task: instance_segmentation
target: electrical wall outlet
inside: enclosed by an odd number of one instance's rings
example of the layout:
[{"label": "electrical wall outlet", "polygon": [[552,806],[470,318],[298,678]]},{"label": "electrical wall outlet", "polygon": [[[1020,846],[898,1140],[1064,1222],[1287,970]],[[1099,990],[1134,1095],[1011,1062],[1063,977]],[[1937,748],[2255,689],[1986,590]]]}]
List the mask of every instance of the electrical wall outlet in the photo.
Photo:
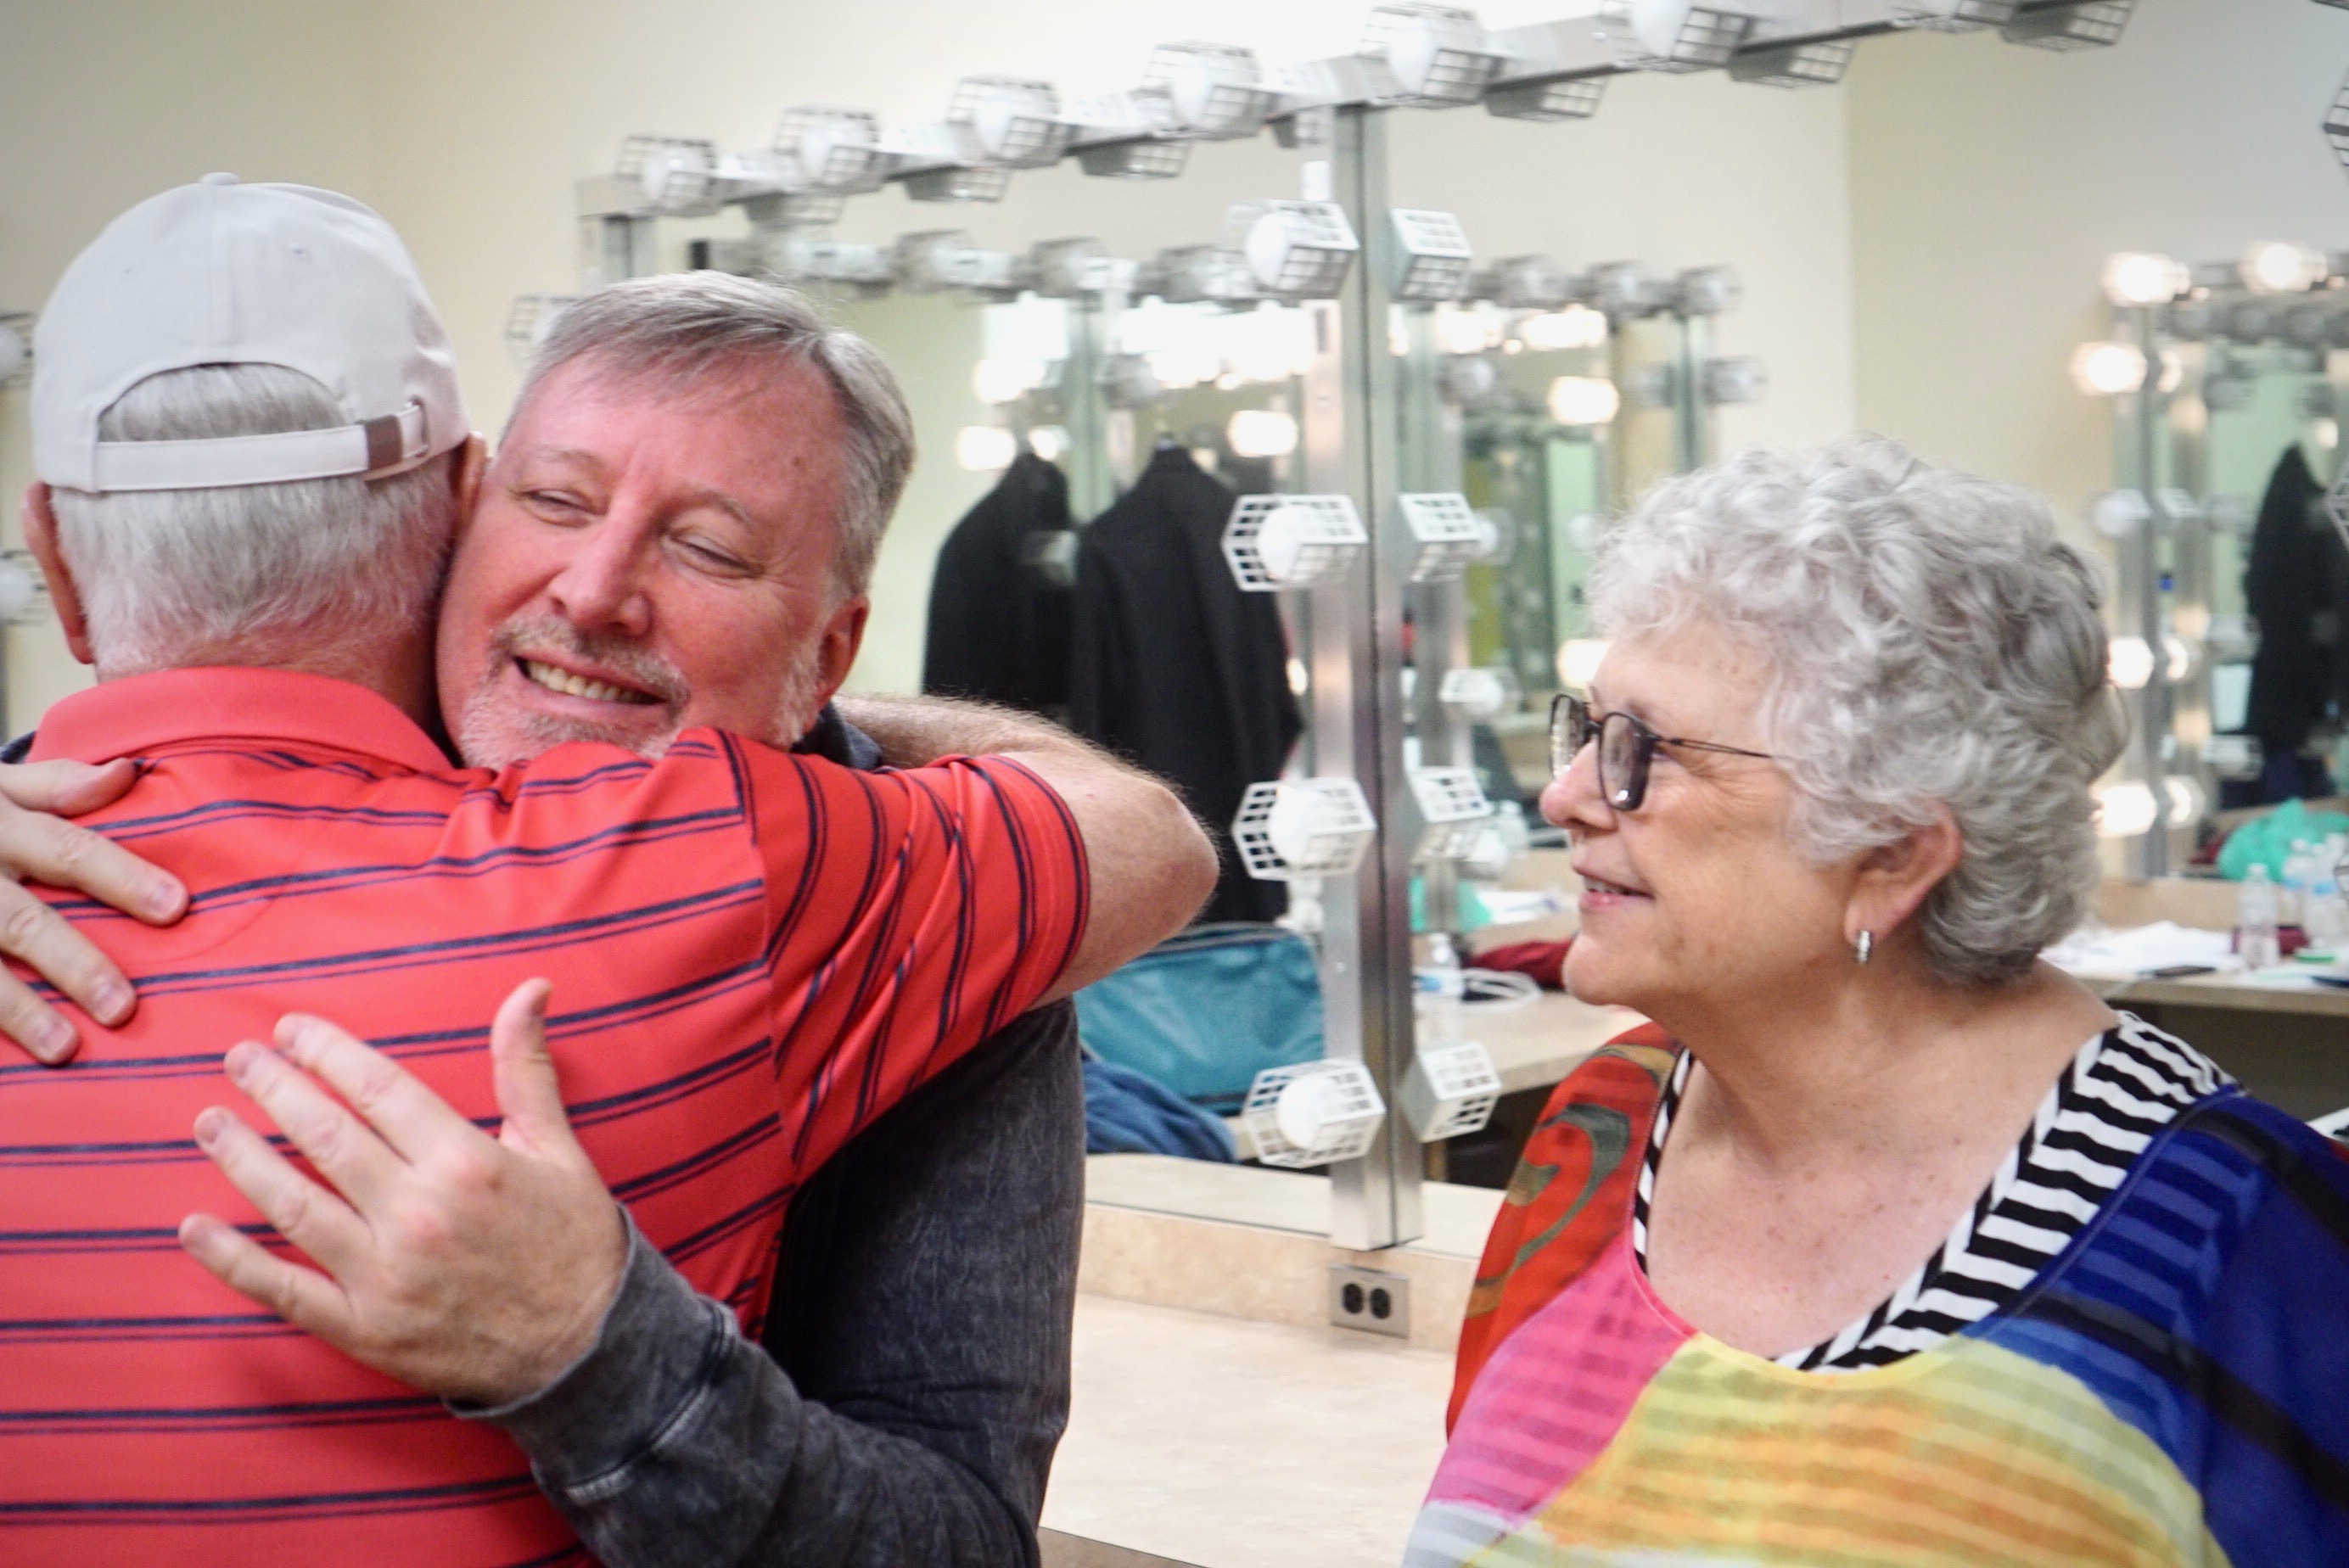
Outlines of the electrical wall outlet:
[{"label": "electrical wall outlet", "polygon": [[1410,1337],[1410,1282],[1408,1276],[1342,1264],[1330,1265],[1330,1321],[1335,1326],[1404,1339]]}]

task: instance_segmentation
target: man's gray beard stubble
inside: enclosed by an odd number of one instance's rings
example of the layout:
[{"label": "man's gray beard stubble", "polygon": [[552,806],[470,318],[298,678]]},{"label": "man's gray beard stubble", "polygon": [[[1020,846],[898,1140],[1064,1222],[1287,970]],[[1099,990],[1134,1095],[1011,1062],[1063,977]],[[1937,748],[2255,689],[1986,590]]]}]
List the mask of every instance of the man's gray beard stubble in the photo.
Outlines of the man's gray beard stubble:
[{"label": "man's gray beard stubble", "polygon": [[[674,666],[626,643],[587,636],[555,617],[508,623],[496,634],[485,676],[450,724],[451,737],[466,766],[496,769],[522,761],[564,743],[587,742],[617,745],[653,760],[663,755],[685,726],[677,720],[689,701],[690,686]],[[495,685],[523,643],[561,650],[626,675],[657,694],[674,719],[666,729],[649,738],[587,722],[491,708]],[[816,719],[821,644],[810,644],[781,683],[776,723],[768,734],[749,737],[787,748],[802,737]]]}]

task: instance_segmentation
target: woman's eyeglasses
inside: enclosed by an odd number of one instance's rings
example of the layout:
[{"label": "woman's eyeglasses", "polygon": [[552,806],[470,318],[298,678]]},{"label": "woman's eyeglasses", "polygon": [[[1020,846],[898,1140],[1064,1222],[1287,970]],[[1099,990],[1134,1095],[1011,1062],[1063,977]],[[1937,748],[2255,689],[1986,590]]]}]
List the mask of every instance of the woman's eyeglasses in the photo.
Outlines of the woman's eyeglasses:
[{"label": "woman's eyeglasses", "polygon": [[1702,741],[1661,736],[1639,718],[1620,711],[1599,715],[1580,698],[1560,692],[1552,701],[1548,736],[1553,777],[1564,774],[1585,747],[1598,741],[1598,775],[1601,794],[1616,811],[1635,811],[1643,804],[1656,748],[1666,746],[1778,761],[1770,754]]}]

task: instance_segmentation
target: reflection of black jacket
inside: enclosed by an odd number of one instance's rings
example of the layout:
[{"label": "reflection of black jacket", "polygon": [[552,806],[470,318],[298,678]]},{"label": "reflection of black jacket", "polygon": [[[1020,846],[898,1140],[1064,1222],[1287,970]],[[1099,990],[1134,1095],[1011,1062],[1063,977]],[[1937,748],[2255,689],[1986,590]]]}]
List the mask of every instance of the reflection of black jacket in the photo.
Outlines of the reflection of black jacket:
[{"label": "reflection of black jacket", "polygon": [[1237,498],[1181,449],[1161,449],[1131,491],[1081,532],[1071,675],[1071,727],[1172,781],[1208,827],[1224,861],[1222,881],[1203,919],[1268,921],[1286,907],[1280,885],[1249,880],[1235,857],[1226,832],[1248,783],[1278,778],[1302,725],[1287,680],[1287,645],[1272,595],[1241,592],[1222,556],[1219,539]]},{"label": "reflection of black jacket", "polygon": [[1071,528],[1066,480],[1056,467],[1023,450],[996,486],[957,523],[939,551],[934,572],[924,661],[923,689],[928,695],[970,697],[1055,716],[1068,700],[1071,592],[1047,579],[1036,565],[1023,562],[1023,552],[1033,535]]},{"label": "reflection of black jacket", "polygon": [[2271,757],[2299,751],[2333,695],[2340,634],[2338,602],[2349,567],[2340,538],[2320,509],[2323,489],[2295,443],[2274,469],[2253,531],[2244,580],[2247,606],[2260,628],[2244,727]]}]

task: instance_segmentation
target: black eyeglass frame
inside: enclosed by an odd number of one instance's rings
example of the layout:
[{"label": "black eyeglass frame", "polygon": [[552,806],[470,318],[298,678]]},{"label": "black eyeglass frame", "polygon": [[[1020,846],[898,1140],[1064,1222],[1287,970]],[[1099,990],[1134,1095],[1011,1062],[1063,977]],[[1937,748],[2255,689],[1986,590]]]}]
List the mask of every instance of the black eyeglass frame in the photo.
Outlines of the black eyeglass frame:
[{"label": "black eyeglass frame", "polygon": [[[1562,692],[1554,696],[1549,717],[1548,741],[1553,777],[1563,776],[1582,749],[1595,740],[1599,743],[1597,760],[1600,792],[1613,810],[1636,811],[1643,805],[1655,751],[1660,745],[1773,761],[1783,759],[1772,754],[1706,741],[1662,736],[1637,717],[1621,711],[1597,715],[1582,698]],[[1612,780],[1607,759],[1610,747],[1607,740],[1608,727],[1619,725],[1632,735],[1627,779]]]}]

